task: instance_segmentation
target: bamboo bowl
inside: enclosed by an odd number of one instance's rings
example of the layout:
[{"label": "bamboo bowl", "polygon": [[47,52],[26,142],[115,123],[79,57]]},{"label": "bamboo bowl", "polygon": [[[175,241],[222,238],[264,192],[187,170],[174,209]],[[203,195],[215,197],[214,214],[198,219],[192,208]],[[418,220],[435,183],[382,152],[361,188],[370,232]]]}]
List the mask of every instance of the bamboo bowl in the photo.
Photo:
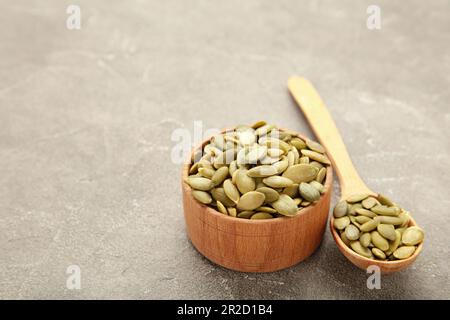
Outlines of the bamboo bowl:
[{"label": "bamboo bowl", "polygon": [[[199,203],[192,195],[192,188],[184,182],[188,175],[191,160],[197,148],[192,151],[188,164],[183,165],[182,174],[182,190],[185,221],[189,238],[196,249],[209,260],[228,269],[245,272],[272,272],[290,267],[309,257],[321,243],[326,226],[329,212],[332,187],[332,167],[328,166],[325,183],[326,191],[316,204],[303,209],[295,217],[282,217],[265,220],[250,220],[227,216],[206,205]],[[201,146],[203,148],[209,139],[203,142]],[[299,135],[300,138],[305,139],[305,137]]]}]

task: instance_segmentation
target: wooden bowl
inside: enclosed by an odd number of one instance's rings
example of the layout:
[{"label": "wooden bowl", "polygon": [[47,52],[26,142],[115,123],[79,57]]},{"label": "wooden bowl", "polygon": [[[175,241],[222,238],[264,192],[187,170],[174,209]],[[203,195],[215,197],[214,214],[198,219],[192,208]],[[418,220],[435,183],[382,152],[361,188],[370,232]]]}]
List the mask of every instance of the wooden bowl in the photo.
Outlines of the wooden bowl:
[{"label": "wooden bowl", "polygon": [[[366,270],[368,266],[374,265],[378,266],[382,274],[388,274],[396,272],[405,269],[413,263],[422,250],[423,246],[423,242],[418,245],[413,255],[406,259],[400,260],[388,261],[384,261],[367,258],[356,253],[343,242],[339,234],[333,226],[334,220],[333,214],[330,221],[330,229],[333,237],[339,249],[344,256],[356,266],[361,269]],[[413,218],[410,218],[409,226],[415,226],[417,225]]]},{"label": "wooden bowl", "polygon": [[[300,262],[312,254],[321,243],[326,226],[330,205],[330,200],[332,188],[332,169],[330,165],[327,169],[325,184],[327,190],[316,204],[302,209],[295,217],[282,217],[265,220],[251,220],[227,216],[206,205],[199,203],[192,195],[192,188],[184,181],[188,175],[190,164],[184,164],[182,172],[182,188],[184,213],[188,236],[196,249],[211,261],[228,269],[245,272],[271,272],[287,268]],[[202,148],[209,141],[203,141]],[[192,153],[190,159],[192,158],[196,148]],[[302,135],[298,137],[305,139]]]}]

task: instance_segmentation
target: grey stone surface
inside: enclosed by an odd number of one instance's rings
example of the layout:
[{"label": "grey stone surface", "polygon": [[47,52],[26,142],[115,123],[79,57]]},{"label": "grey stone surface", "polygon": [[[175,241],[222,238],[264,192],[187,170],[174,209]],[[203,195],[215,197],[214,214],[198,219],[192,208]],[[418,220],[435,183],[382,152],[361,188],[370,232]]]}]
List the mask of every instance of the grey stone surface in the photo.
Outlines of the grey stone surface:
[{"label": "grey stone surface", "polygon": [[[371,31],[366,28],[366,8],[373,1],[192,1],[76,1],[82,9],[82,30],[72,31],[65,29],[66,8],[72,1],[14,1],[0,2],[0,298],[62,298],[67,299],[106,298],[295,299],[350,298],[375,299],[422,298],[449,299],[449,214],[450,112],[449,101],[450,73],[450,10],[448,1],[376,1],[382,11],[382,30]],[[304,75],[313,82],[330,109],[360,173],[371,188],[386,193],[412,212],[427,234],[424,251],[415,264],[406,271],[382,278],[382,290],[367,290],[367,275],[353,266],[339,253],[327,229],[323,243],[314,255],[294,268],[270,274],[246,274],[226,270],[207,261],[191,245],[185,233],[179,184],[180,165],[171,162],[172,132],[179,127],[192,131],[194,120],[202,120],[205,128],[222,127],[264,119],[312,136],[306,121],[287,93],[286,80],[292,74]],[[66,289],[66,267],[79,264],[82,272],[82,290]],[[333,205],[340,193],[335,181]]]}]

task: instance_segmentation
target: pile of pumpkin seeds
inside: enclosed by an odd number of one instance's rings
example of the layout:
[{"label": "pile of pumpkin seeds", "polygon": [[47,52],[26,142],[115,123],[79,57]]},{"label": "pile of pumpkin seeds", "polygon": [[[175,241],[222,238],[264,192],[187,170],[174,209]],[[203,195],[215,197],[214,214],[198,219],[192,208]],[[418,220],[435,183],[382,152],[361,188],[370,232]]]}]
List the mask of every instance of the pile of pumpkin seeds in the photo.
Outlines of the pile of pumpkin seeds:
[{"label": "pile of pumpkin seeds", "polygon": [[193,188],[192,195],[200,202],[214,208],[223,214],[239,218],[250,219],[269,219],[282,216],[294,216],[302,209],[318,201],[325,191],[324,182],[326,177],[327,167],[330,163],[324,149],[319,143],[309,140],[303,140],[294,132],[279,129],[274,125],[260,121],[251,126],[240,125],[233,129],[213,137],[195,157],[200,158],[191,164],[188,177],[185,182]]},{"label": "pile of pumpkin seeds", "polygon": [[379,194],[377,198],[365,194],[351,196],[345,200],[341,200],[334,208],[334,227],[340,234],[342,241],[350,248],[357,253],[367,258],[382,260],[399,260],[409,258],[415,251],[424,238],[424,231],[420,228],[416,226],[408,227],[410,220],[410,213],[401,208],[385,196]]}]

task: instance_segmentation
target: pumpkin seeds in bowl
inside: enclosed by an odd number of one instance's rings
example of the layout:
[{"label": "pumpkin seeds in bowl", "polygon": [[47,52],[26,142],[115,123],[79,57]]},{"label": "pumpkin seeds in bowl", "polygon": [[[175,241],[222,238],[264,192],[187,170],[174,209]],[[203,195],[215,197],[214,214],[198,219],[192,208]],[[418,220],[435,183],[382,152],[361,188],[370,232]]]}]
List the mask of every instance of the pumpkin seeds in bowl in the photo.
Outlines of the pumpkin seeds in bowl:
[{"label": "pumpkin seeds in bowl", "polygon": [[406,211],[402,208],[383,195],[373,196],[366,194],[351,195],[346,200],[342,200],[335,206],[333,214],[334,218],[333,228],[337,231],[344,243],[351,249],[357,253],[367,258],[386,261],[401,260],[406,259],[413,255],[418,246],[424,241],[424,231],[417,226],[409,226],[410,222],[410,213]]},{"label": "pumpkin seeds in bowl", "polygon": [[264,121],[259,121],[252,126],[240,125],[215,136],[203,147],[200,159],[192,163],[189,170],[189,175],[185,181],[193,190],[193,195],[196,200],[215,209],[219,212],[237,218],[256,220],[269,219],[286,216],[295,216],[304,208],[317,202],[327,190],[324,184],[330,161],[325,153],[324,147],[317,142],[299,137],[297,133],[280,129],[275,126]]}]

